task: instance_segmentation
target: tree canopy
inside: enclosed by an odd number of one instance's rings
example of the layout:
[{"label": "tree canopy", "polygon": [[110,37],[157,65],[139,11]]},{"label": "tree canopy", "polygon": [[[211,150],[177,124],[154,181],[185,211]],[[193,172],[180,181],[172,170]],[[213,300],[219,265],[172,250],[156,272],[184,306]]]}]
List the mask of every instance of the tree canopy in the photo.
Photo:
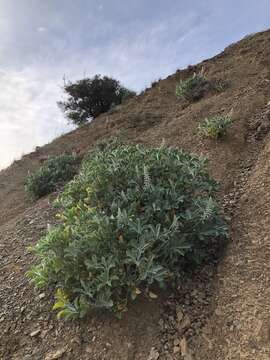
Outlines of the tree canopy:
[{"label": "tree canopy", "polygon": [[73,82],[70,81],[64,84],[64,92],[66,93],[67,97],[66,101],[62,101],[58,102],[59,107],[61,108],[67,118],[73,123],[77,125],[82,125],[94,118],[107,111],[112,107],[110,106],[121,104],[123,99],[135,95],[136,93],[122,86],[118,80],[106,76],[96,75],[91,78],[86,78]]}]

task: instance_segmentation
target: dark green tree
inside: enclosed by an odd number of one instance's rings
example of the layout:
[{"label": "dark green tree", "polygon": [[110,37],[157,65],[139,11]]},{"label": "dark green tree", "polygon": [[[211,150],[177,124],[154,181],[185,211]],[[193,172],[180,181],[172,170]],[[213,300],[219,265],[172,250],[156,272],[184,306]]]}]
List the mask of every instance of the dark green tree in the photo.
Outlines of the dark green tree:
[{"label": "dark green tree", "polygon": [[122,86],[118,80],[105,76],[96,75],[92,78],[87,78],[79,80],[75,82],[68,82],[64,84],[64,91],[67,96],[67,100],[58,102],[58,105],[62,110],[67,118],[76,125],[82,125],[110,109],[112,105],[119,105],[124,99],[135,95],[136,93]]}]

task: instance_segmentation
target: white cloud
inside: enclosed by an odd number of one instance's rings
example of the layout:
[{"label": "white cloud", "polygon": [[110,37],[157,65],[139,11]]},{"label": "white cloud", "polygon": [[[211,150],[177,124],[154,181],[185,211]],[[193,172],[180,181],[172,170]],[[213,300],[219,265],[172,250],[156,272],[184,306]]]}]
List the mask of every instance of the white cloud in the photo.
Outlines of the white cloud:
[{"label": "white cloud", "polygon": [[0,72],[0,79],[1,86],[0,101],[1,105],[0,110],[0,168],[7,166],[11,161],[25,153],[32,151],[35,146],[43,144],[50,141],[55,137],[72,128],[71,126],[67,126],[65,121],[56,104],[56,100],[60,98],[61,90],[54,81],[50,81],[41,75],[32,71],[25,70],[21,72]]},{"label": "white cloud", "polygon": [[45,32],[47,29],[46,28],[41,26],[42,27],[38,27],[37,30],[39,32]]}]

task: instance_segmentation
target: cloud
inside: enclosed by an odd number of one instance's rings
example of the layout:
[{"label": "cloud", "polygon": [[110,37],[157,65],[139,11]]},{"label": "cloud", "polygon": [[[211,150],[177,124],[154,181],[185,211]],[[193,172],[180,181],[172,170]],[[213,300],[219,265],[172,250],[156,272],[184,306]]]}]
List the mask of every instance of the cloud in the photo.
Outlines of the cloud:
[{"label": "cloud", "polygon": [[0,77],[1,88],[0,99],[1,106],[0,109],[0,163],[1,167],[7,166],[11,161],[25,153],[32,151],[35,146],[44,144],[62,133],[71,129],[73,127],[67,125],[55,103],[55,99],[59,98],[61,90],[54,81],[44,81],[42,74],[27,70],[20,72],[1,72]]},{"label": "cloud", "polygon": [[37,30],[39,32],[45,32],[47,29],[46,28],[41,26],[42,27],[38,27]]}]

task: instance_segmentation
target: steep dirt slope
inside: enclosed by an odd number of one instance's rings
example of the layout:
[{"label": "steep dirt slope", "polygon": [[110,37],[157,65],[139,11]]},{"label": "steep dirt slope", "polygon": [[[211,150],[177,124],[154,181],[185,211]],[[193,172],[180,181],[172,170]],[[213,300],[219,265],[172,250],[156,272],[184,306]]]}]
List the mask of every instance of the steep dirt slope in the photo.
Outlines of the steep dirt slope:
[{"label": "steep dirt slope", "polygon": [[200,345],[197,350],[197,359],[229,360],[247,359],[270,360],[270,276],[270,224],[269,220],[270,208],[270,137],[264,149],[260,155],[257,163],[242,191],[242,195],[238,201],[232,226],[232,238],[225,257],[219,266],[217,280],[218,285],[216,294],[213,300],[215,307],[214,315],[210,319],[202,331],[205,336],[201,338]]},{"label": "steep dirt slope", "polygon": [[[101,116],[90,124],[61,137],[25,157],[0,173],[0,359],[108,359],[112,360],[137,359],[210,359],[269,359],[268,338],[269,332],[267,316],[268,304],[267,255],[269,251],[267,213],[267,190],[269,173],[268,160],[270,146],[265,138],[270,124],[270,31],[257,34],[229,47],[221,54],[196,66],[177,72],[128,102],[108,113]],[[28,172],[36,169],[47,156],[64,152],[79,151],[84,154],[96,142],[112,135],[121,137],[125,141],[157,145],[164,141],[168,145],[203,154],[209,158],[209,169],[213,176],[222,183],[219,198],[225,209],[228,219],[232,216],[232,240],[222,262],[216,267],[215,263],[206,266],[195,274],[191,280],[184,281],[174,293],[170,292],[156,302],[148,303],[142,300],[134,304],[121,322],[106,314],[97,314],[86,320],[70,324],[56,321],[50,310],[53,295],[38,294],[26,280],[24,274],[34,259],[25,248],[37,241],[46,230],[48,223],[53,223],[55,218],[49,197],[32,204],[24,193],[24,182]],[[178,81],[203,68],[208,78],[229,80],[230,86],[223,93],[209,94],[198,102],[189,105],[175,97],[175,87]],[[193,134],[197,124],[203,117],[229,112],[232,108],[236,120],[224,142],[201,141]]]}]

